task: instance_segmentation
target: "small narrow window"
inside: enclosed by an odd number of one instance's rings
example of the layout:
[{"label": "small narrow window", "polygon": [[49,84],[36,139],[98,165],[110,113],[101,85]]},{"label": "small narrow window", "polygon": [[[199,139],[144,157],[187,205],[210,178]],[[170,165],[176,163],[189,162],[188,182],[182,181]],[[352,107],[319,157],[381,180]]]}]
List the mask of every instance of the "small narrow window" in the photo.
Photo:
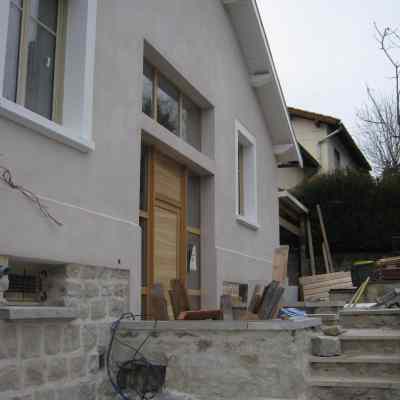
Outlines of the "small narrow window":
[{"label": "small narrow window", "polygon": [[238,144],[238,167],[237,171],[238,177],[237,175],[238,183],[238,211],[239,215],[244,216],[244,164],[243,166],[244,158],[244,148],[243,144],[239,143]]},{"label": "small narrow window", "polygon": [[173,133],[179,137],[179,93],[175,86],[165,78],[161,75],[159,75],[159,81],[157,101],[157,119],[160,124]]},{"label": "small narrow window", "polygon": [[140,204],[139,208],[143,211],[147,211],[148,195],[148,159],[149,151],[147,146],[142,145],[141,148],[140,171]]},{"label": "small narrow window", "polygon": [[201,273],[201,232],[200,228],[201,224],[200,197],[200,177],[190,174],[189,173],[187,188],[187,286],[190,292],[190,301],[194,310],[200,307]]},{"label": "small narrow window", "polygon": [[145,61],[144,60],[143,71],[143,88],[142,107],[142,111],[149,116],[152,117],[154,116],[154,70],[152,66]]},{"label": "small narrow window", "polygon": [[340,152],[336,149],[334,149],[335,165],[335,169],[340,169],[341,167],[341,157]]},{"label": "small narrow window", "polygon": [[238,121],[236,124],[235,141],[236,155],[235,165],[236,169],[236,213],[240,222],[244,222],[251,227],[257,228],[257,191],[256,168],[256,143],[255,139]]}]

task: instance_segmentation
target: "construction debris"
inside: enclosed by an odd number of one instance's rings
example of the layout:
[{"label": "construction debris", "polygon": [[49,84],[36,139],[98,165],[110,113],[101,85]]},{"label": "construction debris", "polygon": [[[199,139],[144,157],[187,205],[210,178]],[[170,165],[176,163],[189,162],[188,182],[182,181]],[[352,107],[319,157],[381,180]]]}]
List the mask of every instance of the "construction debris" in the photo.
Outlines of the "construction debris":
[{"label": "construction debris", "polygon": [[358,302],[359,303],[365,291],[370,280],[370,277],[368,277],[357,290],[352,298],[348,304],[346,304],[346,306],[351,307],[355,306]]},{"label": "construction debris", "polygon": [[312,353],[315,356],[324,357],[328,357],[337,356],[341,354],[341,342],[338,337],[324,336],[316,336],[311,339],[311,343]]},{"label": "construction debris", "polygon": [[399,307],[400,309],[400,288],[397,288],[393,289],[388,293],[381,297],[377,297],[375,308],[386,308]]},{"label": "construction debris", "polygon": [[280,287],[279,282],[273,280],[269,285],[265,287],[263,293],[258,310],[258,316],[260,320],[265,320],[272,319],[279,312],[278,307],[279,303],[284,292],[284,288]]}]

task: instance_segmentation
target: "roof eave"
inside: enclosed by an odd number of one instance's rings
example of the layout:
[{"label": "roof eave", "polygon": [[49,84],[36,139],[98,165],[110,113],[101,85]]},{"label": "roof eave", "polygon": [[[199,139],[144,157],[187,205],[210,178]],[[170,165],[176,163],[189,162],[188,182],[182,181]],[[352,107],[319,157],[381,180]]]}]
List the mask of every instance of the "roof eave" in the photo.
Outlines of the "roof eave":
[{"label": "roof eave", "polygon": [[282,158],[287,162],[296,162],[303,168],[303,162],[300,150],[292,127],[283,93],[276,70],[269,45],[256,0],[222,0],[234,28],[249,70],[249,83],[256,93],[271,137],[275,155],[278,161]]}]

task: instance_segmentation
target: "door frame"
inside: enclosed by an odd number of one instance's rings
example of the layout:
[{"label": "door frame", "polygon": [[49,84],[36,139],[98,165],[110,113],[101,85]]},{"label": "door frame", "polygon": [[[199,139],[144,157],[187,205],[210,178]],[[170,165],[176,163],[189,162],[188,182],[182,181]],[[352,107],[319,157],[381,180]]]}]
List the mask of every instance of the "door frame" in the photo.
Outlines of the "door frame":
[{"label": "door frame", "polygon": [[[146,219],[147,223],[147,234],[146,238],[147,242],[146,257],[146,271],[147,279],[146,286],[141,288],[142,300],[144,295],[146,298],[146,310],[150,310],[149,288],[154,284],[155,238],[155,209],[156,205],[161,205],[163,209],[167,207],[180,211],[180,222],[179,249],[178,278],[186,288],[187,278],[187,191],[188,169],[187,167],[175,161],[182,170],[181,183],[181,199],[179,203],[165,195],[156,195],[155,184],[155,167],[156,159],[158,154],[164,157],[169,158],[173,161],[170,157],[155,149],[155,147],[146,145],[148,149],[148,161],[147,169],[148,173],[147,180],[147,212],[140,211],[140,216]],[[166,295],[169,288],[164,288]],[[193,295],[201,294],[196,291]]]}]

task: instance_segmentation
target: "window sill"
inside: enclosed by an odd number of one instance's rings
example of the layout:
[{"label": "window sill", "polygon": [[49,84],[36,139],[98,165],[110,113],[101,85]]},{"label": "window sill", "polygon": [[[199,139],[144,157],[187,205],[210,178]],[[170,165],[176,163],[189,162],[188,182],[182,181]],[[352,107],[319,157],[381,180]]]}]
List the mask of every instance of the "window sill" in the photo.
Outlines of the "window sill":
[{"label": "window sill", "polygon": [[48,137],[59,142],[74,148],[85,153],[94,150],[94,142],[79,138],[74,137],[67,128],[45,118],[37,114],[32,112],[24,107],[8,100],[0,95],[0,115],[36,132]]},{"label": "window sill", "polygon": [[72,320],[78,318],[78,311],[76,308],[64,307],[57,307],[35,306],[26,306],[23,305],[19,306],[6,306],[0,307],[0,320],[16,321],[23,320]]},{"label": "window sill", "polygon": [[253,221],[243,216],[237,214],[236,217],[238,223],[248,228],[253,230],[257,230],[260,228],[259,224],[255,221]]}]

